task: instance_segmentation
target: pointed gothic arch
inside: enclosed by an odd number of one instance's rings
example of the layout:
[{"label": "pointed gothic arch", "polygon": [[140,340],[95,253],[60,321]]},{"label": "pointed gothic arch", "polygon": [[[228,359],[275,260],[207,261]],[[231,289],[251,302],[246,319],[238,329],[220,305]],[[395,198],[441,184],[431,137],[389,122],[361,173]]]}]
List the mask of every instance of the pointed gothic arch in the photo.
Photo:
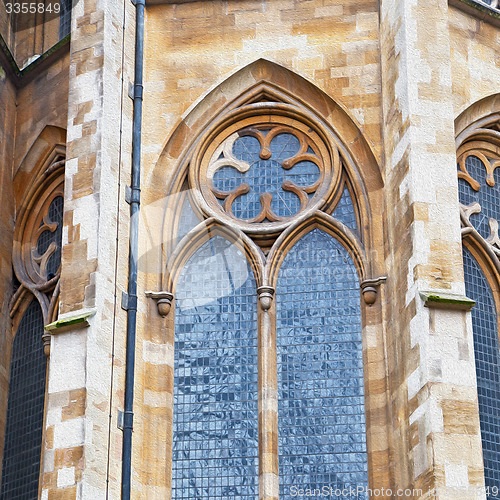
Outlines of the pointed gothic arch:
[{"label": "pointed gothic arch", "polygon": [[477,303],[471,313],[475,359],[478,402],[483,454],[484,473],[486,488],[490,487],[498,481],[500,467],[500,454],[495,443],[500,427],[498,399],[495,394],[500,390],[500,320],[500,240],[498,232],[500,212],[497,208],[500,200],[500,116],[500,95],[491,95],[475,103],[462,113],[456,120],[457,170],[462,231],[462,242],[465,290],[467,295]]},{"label": "pointed gothic arch", "polygon": [[[381,301],[377,299],[377,290],[384,281],[383,212],[383,178],[375,156],[361,129],[343,108],[305,79],[282,67],[265,60],[259,60],[236,72],[192,106],[168,138],[159,160],[146,177],[145,184],[152,187],[144,194],[145,203],[163,203],[160,241],[164,244],[158,251],[160,276],[149,275],[150,289],[162,288],[147,295],[157,301],[159,316],[150,319],[163,331],[150,335],[162,338],[174,353],[188,345],[183,341],[178,345],[176,334],[177,315],[175,298],[179,278],[214,237],[233,245],[250,266],[256,281],[259,380],[259,401],[268,408],[260,417],[261,446],[270,448],[271,461],[261,465],[260,476],[275,478],[263,486],[269,496],[277,495],[276,406],[270,395],[275,391],[276,349],[276,307],[275,292],[280,266],[292,247],[317,230],[345,252],[344,266],[349,260],[356,271],[356,287],[349,292],[358,298],[350,305],[359,310],[359,336],[365,338],[367,328],[381,329]],[[380,417],[390,406],[374,394],[366,393],[367,460],[369,481],[374,485],[381,479],[380,471],[388,471],[388,454],[375,453],[371,448],[373,432],[386,437],[385,449],[390,449],[387,420]],[[362,345],[365,385],[385,374],[384,346],[381,341],[372,346],[364,339]],[[283,168],[287,173],[297,165],[305,168],[303,176],[279,181],[282,192],[269,191]],[[174,397],[174,380],[178,377],[173,357],[169,357],[164,367],[170,398]],[[265,186],[260,185],[259,176],[250,175],[244,187],[238,187],[239,175],[245,176],[253,168],[261,168]],[[225,300],[217,296],[209,307],[213,318],[219,317],[218,308]],[[172,435],[167,433],[166,462],[171,464]],[[274,196],[296,201],[286,206],[273,205]],[[200,273],[212,273],[209,261],[195,268]],[[235,201],[254,192],[253,198],[234,208]],[[175,405],[169,408],[165,420],[175,421]],[[194,215],[184,219],[189,226],[181,228],[186,206]],[[165,486],[169,491],[173,480],[167,467]],[[234,173],[217,176],[224,168]],[[382,388],[387,383],[384,379],[377,382]]]}]

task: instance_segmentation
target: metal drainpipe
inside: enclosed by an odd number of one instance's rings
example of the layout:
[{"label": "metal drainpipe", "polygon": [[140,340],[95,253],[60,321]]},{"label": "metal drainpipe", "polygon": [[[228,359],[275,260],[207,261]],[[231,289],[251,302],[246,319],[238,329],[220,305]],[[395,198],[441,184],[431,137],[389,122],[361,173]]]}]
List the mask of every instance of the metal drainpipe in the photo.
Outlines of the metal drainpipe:
[{"label": "metal drainpipe", "polygon": [[136,27],[135,52],[133,126],[131,187],[127,189],[127,200],[130,205],[129,267],[128,274],[128,287],[127,294],[124,294],[122,306],[127,310],[126,363],[125,372],[125,390],[123,420],[122,425],[123,435],[122,458],[122,473],[121,496],[122,500],[129,500],[131,493],[131,464],[133,417],[133,406],[135,363],[136,320],[137,312],[137,273],[139,222],[140,198],[141,146],[142,111],[143,89],[143,61],[145,0],[132,0],[136,7]]}]

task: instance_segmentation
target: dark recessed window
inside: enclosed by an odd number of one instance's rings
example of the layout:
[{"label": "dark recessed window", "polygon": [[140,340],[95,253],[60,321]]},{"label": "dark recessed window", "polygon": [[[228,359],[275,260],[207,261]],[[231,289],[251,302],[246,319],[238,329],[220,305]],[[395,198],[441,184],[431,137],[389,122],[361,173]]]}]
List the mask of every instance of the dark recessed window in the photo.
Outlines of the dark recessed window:
[{"label": "dark recessed window", "polygon": [[475,300],[476,304],[472,310],[472,321],[478,396],[480,422],[486,487],[497,487],[500,483],[500,357],[496,310],[491,289],[479,265],[469,251],[463,250],[465,284],[467,296]]},{"label": "dark recessed window", "polygon": [[61,0],[60,7],[60,19],[59,38],[61,39],[65,37],[70,33],[71,27],[71,20],[72,0]]},{"label": "dark recessed window", "polygon": [[47,358],[44,353],[42,338],[44,329],[42,311],[37,301],[32,301],[23,316],[14,339],[11,358],[5,439],[0,496],[0,500],[24,500],[38,498],[38,491],[42,445],[45,390]]}]

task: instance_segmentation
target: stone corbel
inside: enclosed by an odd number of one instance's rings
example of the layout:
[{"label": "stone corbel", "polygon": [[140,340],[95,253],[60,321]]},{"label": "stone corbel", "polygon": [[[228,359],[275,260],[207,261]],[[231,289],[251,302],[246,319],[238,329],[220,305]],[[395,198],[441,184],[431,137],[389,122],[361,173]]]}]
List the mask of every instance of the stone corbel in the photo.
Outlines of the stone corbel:
[{"label": "stone corbel", "polygon": [[49,332],[45,331],[44,330],[44,334],[42,336],[43,345],[44,353],[46,357],[50,357],[51,338],[51,334]]},{"label": "stone corbel", "polygon": [[269,286],[260,286],[257,290],[259,300],[262,310],[267,311],[271,306],[274,294],[274,288]]},{"label": "stone corbel", "polygon": [[158,312],[162,317],[166,317],[169,314],[174,296],[172,293],[165,291],[153,292],[155,291],[148,291],[144,293],[146,296],[155,300],[157,304]]},{"label": "stone corbel", "polygon": [[363,280],[360,285],[364,300],[367,305],[370,306],[374,304],[376,300],[378,293],[378,289],[381,283],[385,283],[387,278],[384,276],[380,277]]}]

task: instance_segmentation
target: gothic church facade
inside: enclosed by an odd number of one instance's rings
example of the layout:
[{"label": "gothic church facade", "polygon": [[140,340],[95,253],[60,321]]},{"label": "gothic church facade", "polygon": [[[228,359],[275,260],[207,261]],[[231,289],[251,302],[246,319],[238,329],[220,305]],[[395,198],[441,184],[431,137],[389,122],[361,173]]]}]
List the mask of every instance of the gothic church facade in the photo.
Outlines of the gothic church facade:
[{"label": "gothic church facade", "polygon": [[[131,362],[126,343],[131,308],[136,316],[130,498],[167,499],[413,498],[472,499],[500,496],[500,356],[498,326],[500,307],[500,175],[500,11],[495,0],[220,0],[213,1],[149,0],[145,1],[143,85],[134,87],[137,6],[128,0],[45,0],[35,13],[0,8],[0,188],[2,204],[0,228],[0,500],[31,499],[55,500],[120,498],[123,480],[123,434],[132,422],[124,411],[125,374]],[[135,295],[129,293],[130,204],[139,203],[139,189],[131,189],[134,97],[143,96],[140,153],[140,204]]]}]

